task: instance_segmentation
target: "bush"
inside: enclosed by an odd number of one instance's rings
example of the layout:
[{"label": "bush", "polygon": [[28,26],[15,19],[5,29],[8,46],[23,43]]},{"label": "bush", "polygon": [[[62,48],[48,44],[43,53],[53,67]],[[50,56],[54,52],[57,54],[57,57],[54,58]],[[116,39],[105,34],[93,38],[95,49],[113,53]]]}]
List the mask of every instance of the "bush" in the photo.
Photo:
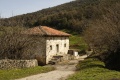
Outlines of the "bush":
[{"label": "bush", "polygon": [[0,59],[6,59],[4,58],[11,59],[30,59],[34,57],[34,53],[37,46],[38,44],[39,46],[38,41],[38,40],[33,38],[32,36],[23,34],[23,31],[26,29],[15,27],[11,27],[3,28],[2,26],[1,30],[1,34],[2,33],[0,37]]}]

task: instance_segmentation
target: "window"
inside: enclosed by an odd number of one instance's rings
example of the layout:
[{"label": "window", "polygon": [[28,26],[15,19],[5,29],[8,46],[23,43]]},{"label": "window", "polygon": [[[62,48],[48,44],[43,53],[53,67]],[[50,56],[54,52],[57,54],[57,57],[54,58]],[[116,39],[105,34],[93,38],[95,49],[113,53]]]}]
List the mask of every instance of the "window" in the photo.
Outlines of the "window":
[{"label": "window", "polygon": [[52,45],[50,45],[50,50],[52,50]]},{"label": "window", "polygon": [[59,45],[57,43],[56,47],[56,51],[59,52]]},{"label": "window", "polygon": [[64,39],[66,40],[68,38],[65,37]]},{"label": "window", "polygon": [[66,44],[64,44],[64,47],[66,47]]},{"label": "window", "polygon": [[62,36],[61,39],[62,41]]}]

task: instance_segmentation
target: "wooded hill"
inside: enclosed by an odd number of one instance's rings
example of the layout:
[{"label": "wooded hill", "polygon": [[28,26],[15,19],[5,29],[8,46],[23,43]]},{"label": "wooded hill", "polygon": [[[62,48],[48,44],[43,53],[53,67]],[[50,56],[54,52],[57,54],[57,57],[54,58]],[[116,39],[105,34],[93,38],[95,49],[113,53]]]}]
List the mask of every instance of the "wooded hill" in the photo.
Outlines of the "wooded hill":
[{"label": "wooded hill", "polygon": [[19,26],[30,27],[34,27],[40,25],[45,25],[53,27],[59,29],[68,29],[74,31],[80,32],[84,29],[89,26],[89,23],[95,20],[98,20],[102,18],[102,15],[106,15],[108,13],[109,9],[114,9],[114,7],[117,3],[118,4],[120,5],[120,0],[78,0],[74,1],[64,4],[54,7],[45,9],[35,12],[22,15],[16,16],[9,18],[1,19],[0,22],[0,26]]}]

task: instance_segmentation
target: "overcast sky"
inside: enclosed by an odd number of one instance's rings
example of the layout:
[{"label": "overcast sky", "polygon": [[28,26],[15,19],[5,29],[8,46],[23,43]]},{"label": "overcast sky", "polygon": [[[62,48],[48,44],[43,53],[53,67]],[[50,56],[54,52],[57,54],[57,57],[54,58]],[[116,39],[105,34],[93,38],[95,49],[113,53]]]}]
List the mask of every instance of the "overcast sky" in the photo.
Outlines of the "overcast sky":
[{"label": "overcast sky", "polygon": [[67,2],[74,1],[72,0],[0,0],[0,13],[1,17],[6,18],[11,17],[13,14],[13,16],[17,15],[24,14],[37,11],[42,9],[51,7],[56,6]]}]

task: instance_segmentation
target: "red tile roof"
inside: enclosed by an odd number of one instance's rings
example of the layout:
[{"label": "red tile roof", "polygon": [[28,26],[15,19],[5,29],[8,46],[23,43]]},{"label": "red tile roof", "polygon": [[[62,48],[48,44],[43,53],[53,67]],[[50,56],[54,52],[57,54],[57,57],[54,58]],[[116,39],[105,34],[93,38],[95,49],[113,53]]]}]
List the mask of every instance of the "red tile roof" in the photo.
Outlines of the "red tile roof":
[{"label": "red tile roof", "polygon": [[37,26],[39,27],[35,27],[28,29],[29,30],[25,31],[25,34],[37,35],[48,36],[70,36],[70,34],[57,30],[46,26]]}]

